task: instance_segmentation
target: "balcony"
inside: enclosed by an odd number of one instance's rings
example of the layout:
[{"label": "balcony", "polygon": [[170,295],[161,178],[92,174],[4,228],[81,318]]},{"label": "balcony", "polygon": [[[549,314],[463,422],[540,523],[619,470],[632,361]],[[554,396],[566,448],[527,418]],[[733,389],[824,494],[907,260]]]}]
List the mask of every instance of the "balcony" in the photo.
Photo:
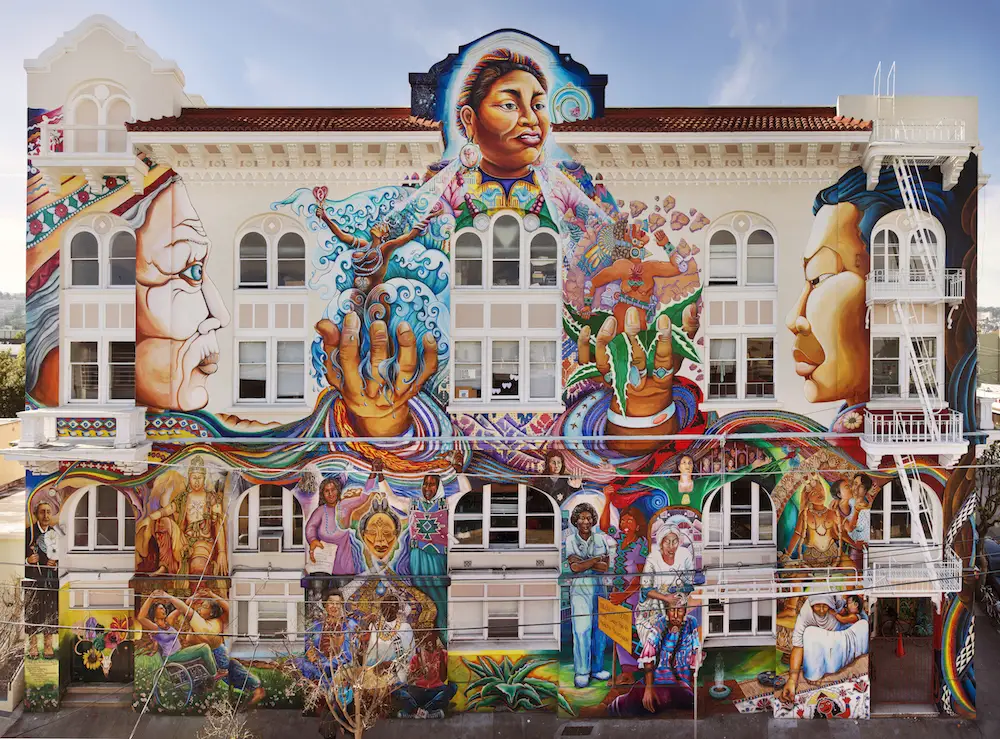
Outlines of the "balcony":
[{"label": "balcony", "polygon": [[870,271],[866,279],[866,301],[868,305],[893,302],[903,300],[916,303],[932,302],[959,303],[965,299],[965,270],[960,268],[940,269],[934,277],[921,270],[885,269],[875,269]]},{"label": "balcony", "polygon": [[948,119],[929,120],[925,119],[892,119],[882,118],[873,120],[872,141],[878,143],[923,144],[957,143],[962,144],[967,143],[965,121]]},{"label": "balcony", "polygon": [[872,591],[872,595],[881,597],[894,596],[917,597],[959,592],[962,586],[962,562],[953,552],[947,552],[941,561],[920,562],[891,559],[887,562],[872,562],[865,572],[864,582],[866,588]]},{"label": "balcony", "polygon": [[6,458],[20,462],[33,471],[43,472],[50,470],[61,462],[101,462],[115,464],[134,473],[145,469],[146,461],[152,446],[145,433],[145,406],[124,406],[120,408],[64,406],[25,411],[17,414],[21,421],[21,438],[3,453]]},{"label": "balcony", "polygon": [[963,414],[947,408],[932,411],[929,416],[922,410],[875,410],[868,408],[865,413],[861,445],[868,457],[869,467],[877,468],[883,456],[892,456],[896,454],[921,455],[937,455],[944,458],[941,463],[948,467],[953,458],[955,462],[969,447],[963,432]]},{"label": "balcony", "polygon": [[103,191],[107,177],[126,178],[136,193],[142,193],[144,178],[150,168],[136,155],[129,134],[123,125],[97,125],[42,122],[40,126],[39,146],[38,151],[31,154],[31,164],[39,170],[48,188],[55,192],[59,191],[62,179],[82,173],[92,190]]}]

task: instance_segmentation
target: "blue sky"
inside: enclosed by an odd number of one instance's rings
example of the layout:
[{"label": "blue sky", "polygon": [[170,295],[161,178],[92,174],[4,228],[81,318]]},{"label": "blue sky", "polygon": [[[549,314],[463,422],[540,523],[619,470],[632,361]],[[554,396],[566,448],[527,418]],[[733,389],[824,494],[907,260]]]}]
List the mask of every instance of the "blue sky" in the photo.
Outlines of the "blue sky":
[{"label": "blue sky", "polygon": [[[408,71],[423,71],[463,43],[500,27],[517,27],[557,45],[596,72],[610,75],[606,99],[610,106],[707,105],[834,105],[839,94],[870,94],[876,64],[897,62],[897,94],[974,95],[980,98],[980,138],[985,148],[984,172],[995,169],[1000,145],[1000,44],[1000,3],[977,0],[840,0],[823,4],[793,0],[725,0],[620,2],[512,0],[500,3],[369,0],[215,0],[155,2],[140,0],[47,0],[43,5],[7,4],[0,12],[0,91],[9,103],[0,108],[0,241],[6,269],[0,271],[0,290],[23,290],[25,57],[34,57],[89,14],[103,12],[137,33],[164,57],[176,59],[186,76],[188,92],[202,94],[209,105],[400,106],[409,105]],[[989,249],[987,231],[1000,238],[1000,183],[998,179],[988,190],[980,217],[982,245]],[[1000,248],[980,255],[981,284],[1000,284]],[[1000,301],[981,292],[981,304]]]}]

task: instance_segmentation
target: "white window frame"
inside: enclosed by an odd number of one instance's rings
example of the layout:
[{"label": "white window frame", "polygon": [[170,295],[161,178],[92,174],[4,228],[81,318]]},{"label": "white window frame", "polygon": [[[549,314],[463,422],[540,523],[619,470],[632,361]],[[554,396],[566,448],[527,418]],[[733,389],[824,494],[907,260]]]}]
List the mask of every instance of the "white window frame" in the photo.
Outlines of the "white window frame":
[{"label": "white window frame", "polygon": [[[236,499],[230,518],[232,530],[231,534],[235,553],[250,553],[259,552],[260,519],[259,498],[260,486],[256,485],[250,488]],[[279,486],[282,490],[282,552],[304,552],[305,542],[305,522],[304,510],[295,498],[291,490],[286,487]],[[240,545],[239,540],[240,511],[244,500],[248,500],[248,545]],[[303,521],[303,541],[300,545],[293,542],[295,508],[297,504]]]},{"label": "white window frame", "polygon": [[[918,229],[930,232],[936,241],[932,259],[937,272],[941,275],[946,265],[946,233],[940,222],[930,213],[922,212],[919,225],[913,223],[910,215],[904,208],[891,212],[880,218],[871,231],[872,270],[877,269],[874,265],[877,236],[884,231],[893,231],[899,239],[899,257],[898,276],[893,276],[888,268],[884,268],[887,274],[879,281],[896,282],[918,286],[929,284],[927,280],[914,280],[910,267],[913,245]],[[931,275],[932,280],[937,275]]]},{"label": "white window frame", "polygon": [[[125,494],[113,487],[106,485],[117,493],[118,546],[97,546],[97,519],[96,515],[98,484],[87,488],[78,496],[74,502],[68,518],[68,530],[69,552],[74,553],[90,552],[103,553],[116,553],[134,551],[135,547],[124,545],[126,512],[131,508],[135,520],[135,511]],[[80,505],[87,505],[87,546],[80,546],[76,545],[77,522],[77,513]]]},{"label": "white window frame", "polygon": [[[731,534],[730,516],[732,509],[731,492],[731,482],[724,485],[709,495],[704,502],[703,509],[705,517],[704,540],[706,546],[721,546],[743,548],[776,548],[776,537],[777,518],[774,503],[768,491],[757,483],[751,480],[751,540],[733,540]],[[771,503],[771,539],[762,539],[759,529],[760,495],[766,496]],[[712,538],[712,527],[708,519],[711,514],[711,504],[721,496],[720,512],[722,524],[722,542],[716,541]]]},{"label": "white window frame", "polygon": [[[308,289],[309,271],[309,240],[299,227],[288,219],[274,214],[253,217],[238,230],[234,242],[234,276],[235,290],[242,293],[249,291],[296,291],[303,292]],[[303,285],[278,285],[278,244],[281,238],[288,233],[294,233],[303,240]],[[241,278],[241,259],[240,248],[243,238],[252,231],[264,237],[266,248],[265,256],[266,276],[266,284],[243,284]]]},{"label": "white window frame", "polygon": [[[303,594],[289,591],[290,582],[278,580],[242,582],[234,578],[232,592],[236,592],[236,585],[250,585],[250,594],[233,597],[230,602],[230,628],[232,633],[236,634],[234,646],[253,644],[259,640],[261,644],[274,644],[295,643],[306,634],[305,613],[305,602]],[[284,603],[286,607],[286,628],[290,623],[294,628],[294,632],[289,631],[286,637],[260,637],[258,626],[261,602]],[[271,589],[284,585],[285,595],[264,594],[264,589]],[[246,624],[240,613],[241,608],[240,603],[246,603]]]},{"label": "white window frame", "polygon": [[[135,234],[133,230],[120,222],[115,222],[106,233],[100,234],[92,225],[94,218],[89,224],[76,226],[66,234],[63,241],[62,252],[60,256],[61,264],[65,265],[66,289],[76,291],[112,290],[117,291],[135,291],[135,283],[118,285],[111,283],[111,243],[116,235],[123,232],[130,234],[138,247]],[[72,252],[72,243],[74,238],[81,233],[88,233],[96,239],[98,246],[97,256],[98,268],[98,284],[92,285],[78,285],[73,283]]]},{"label": "white window frame", "polygon": [[[899,394],[894,396],[886,395],[870,395],[875,404],[901,400],[919,400],[919,393],[910,393],[910,384],[912,379],[910,357],[906,347],[907,337],[899,324],[873,326],[870,333],[869,356],[870,390],[874,381],[874,343],[876,339],[896,338],[899,343]],[[935,389],[931,398],[932,402],[945,402],[944,352],[945,340],[943,319],[939,325],[909,325],[910,340],[933,339],[935,343]]]},{"label": "white window frame", "polygon": [[[77,116],[77,109],[80,102],[87,99],[97,106],[97,126],[108,127],[108,112],[115,101],[124,101],[129,107],[129,122],[135,121],[135,106],[124,90],[113,82],[106,80],[90,81],[76,90],[64,108],[66,112],[66,122],[71,125],[78,125]],[[121,133],[125,141],[125,149],[121,151],[109,151],[107,134],[112,132],[107,128],[102,128],[96,131],[97,145],[95,151],[81,151],[76,148],[76,132],[72,129],[65,132],[64,151],[68,153],[89,154],[112,154],[125,155],[129,154],[129,140],[127,130],[123,124],[121,130],[113,133]],[[94,93],[97,87],[102,85],[108,88],[109,94],[105,99],[99,100]]]},{"label": "white window frame", "polygon": [[543,491],[532,488],[548,500],[553,509],[554,542],[550,544],[526,544],[526,520],[528,516],[526,509],[527,492],[530,486],[518,483],[518,546],[490,547],[490,527],[493,483],[486,483],[482,488],[483,504],[482,522],[483,538],[481,544],[461,544],[455,536],[455,520],[479,520],[474,514],[456,514],[457,506],[461,499],[468,495],[472,495],[480,491],[475,489],[459,495],[454,496],[450,499],[449,532],[452,550],[503,552],[511,552],[521,550],[558,550],[561,543],[561,520],[560,509],[557,503]]},{"label": "white window frame", "polygon": [[112,587],[107,585],[95,583],[95,587],[89,587],[86,582],[75,581],[68,589],[69,597],[69,609],[74,610],[89,609],[98,610],[107,610],[113,607],[101,604],[91,605],[91,593],[100,592],[111,594],[118,594],[122,597],[120,608],[131,610],[134,606],[134,591],[126,585],[119,587]]},{"label": "white window frame", "polygon": [[[512,292],[525,291],[531,293],[547,291],[562,294],[562,267],[563,255],[562,244],[559,233],[547,227],[539,227],[530,232],[525,229],[523,216],[513,210],[501,210],[491,215],[487,230],[481,231],[473,226],[464,228],[456,232],[453,238],[451,252],[452,274],[455,274],[455,259],[457,239],[463,234],[472,232],[478,236],[482,245],[482,284],[461,286],[453,283],[451,289],[455,291],[483,291],[507,294]],[[498,219],[505,216],[511,216],[518,222],[520,230],[519,269],[519,280],[517,285],[505,286],[493,286],[493,239],[495,225]],[[556,284],[552,286],[531,285],[530,274],[530,262],[531,242],[535,236],[542,233],[549,233],[556,240]]]},{"label": "white window frame", "polygon": [[[310,346],[306,341],[296,336],[269,336],[270,332],[254,332],[246,331],[238,334],[234,341],[234,354],[233,397],[239,406],[259,406],[266,405],[289,406],[303,406],[309,393]],[[278,342],[288,342],[301,343],[303,347],[303,397],[278,399],[277,394],[277,348]],[[240,367],[239,354],[240,344],[245,342],[264,343],[266,348],[265,365],[265,398],[243,398],[240,393]]]},{"label": "white window frame", "polygon": [[[704,382],[705,401],[728,402],[748,401],[752,402],[765,401],[772,401],[776,399],[776,392],[770,395],[747,395],[748,364],[749,360],[747,350],[749,339],[769,339],[772,343],[772,366],[775,378],[774,382],[777,386],[777,338],[775,334],[768,331],[756,332],[711,334],[706,337],[707,344],[706,349],[707,364]],[[736,395],[724,396],[719,396],[710,394],[711,362],[711,342],[721,340],[736,340]]]},{"label": "white window frame", "polygon": [[[776,228],[768,220],[757,214],[746,212],[735,212],[716,218],[705,237],[705,269],[704,286],[724,290],[739,287],[767,290],[777,288],[777,278],[779,241]],[[719,231],[728,231],[736,240],[736,279],[730,282],[713,282],[711,272],[711,240]],[[748,245],[749,237],[758,230],[770,234],[773,243],[772,276],[769,282],[748,282]]]},{"label": "white window frame", "polygon": [[[877,540],[874,536],[874,522],[870,526],[869,546],[877,547],[913,543],[918,539],[912,535],[914,523],[901,484],[895,480],[890,480],[881,489],[882,501],[881,512],[883,519],[883,536]],[[926,513],[931,522],[931,537],[927,544],[932,545],[940,545],[942,541],[942,515],[940,503],[934,491],[922,482],[914,480],[910,484],[919,490],[920,502],[917,515]],[[910,535],[903,537],[894,538],[891,533],[891,512],[906,512],[910,519]],[[895,496],[897,507],[893,508],[892,503]],[[923,525],[918,521],[917,525]]]},{"label": "white window frame", "polygon": [[[61,350],[62,375],[65,381],[61,392],[66,405],[94,406],[98,405],[127,406],[135,404],[134,396],[130,399],[111,399],[110,394],[110,342],[135,343],[134,329],[130,329],[132,335],[116,335],[116,331],[86,330],[73,329],[72,336],[63,338]],[[71,345],[75,343],[96,343],[98,350],[98,397],[94,399],[76,399],[72,397],[72,363],[70,355]]]},{"label": "white window frame", "polygon": [[[730,626],[730,598],[711,598],[706,601],[706,619],[705,630],[706,638],[724,638],[728,637],[734,639],[760,637],[764,636],[771,637],[776,636],[776,598],[755,598],[749,599],[745,596],[737,599],[743,601],[750,600],[752,610],[751,625],[751,631],[731,631]],[[763,631],[758,628],[758,619],[762,610],[770,608],[771,626],[769,630]],[[716,609],[719,604],[722,608],[723,627],[721,631],[713,630],[711,618],[719,613]]]},{"label": "white window frame", "polygon": [[[561,620],[560,615],[560,588],[557,575],[550,578],[526,579],[522,580],[502,579],[453,579],[448,598],[449,626],[453,624],[455,611],[460,609],[464,612],[477,607],[481,608],[482,628],[478,632],[470,627],[454,627],[449,632],[449,640],[457,642],[486,642],[492,645],[509,644],[513,646],[525,642],[550,642],[554,640],[558,643]],[[509,602],[515,600],[518,604],[518,637],[489,637],[489,603],[494,602]],[[530,602],[551,601],[551,618],[542,625],[551,625],[551,631],[546,634],[525,634],[525,603]],[[517,585],[520,591],[518,596],[489,596],[489,588],[490,584]],[[454,588],[463,584],[481,584],[483,588],[483,595],[478,597],[452,595]],[[553,585],[554,594],[550,596],[535,596],[525,595],[525,588],[534,585]]]},{"label": "white window frame", "polygon": [[[493,332],[488,336],[471,337],[460,334],[452,336],[452,342],[479,342],[482,348],[482,362],[481,367],[482,385],[480,398],[465,399],[456,397],[456,362],[450,362],[450,384],[449,393],[455,408],[459,408],[495,405],[501,407],[509,407],[513,405],[530,407],[542,404],[550,405],[560,403],[562,383],[561,338],[534,335],[529,329],[527,336],[523,330],[517,335],[510,335]],[[518,376],[519,380],[518,395],[514,397],[492,396],[493,354],[493,342],[516,342],[518,346]],[[531,342],[547,342],[555,345],[555,391],[552,397],[530,397],[530,374],[531,364],[529,356]]]}]

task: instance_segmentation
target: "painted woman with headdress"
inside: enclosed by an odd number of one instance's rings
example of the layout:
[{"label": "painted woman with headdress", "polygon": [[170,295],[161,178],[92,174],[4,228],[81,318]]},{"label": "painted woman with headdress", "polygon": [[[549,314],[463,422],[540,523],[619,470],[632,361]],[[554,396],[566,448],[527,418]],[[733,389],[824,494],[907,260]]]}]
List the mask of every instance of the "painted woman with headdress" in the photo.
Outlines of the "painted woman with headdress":
[{"label": "painted woman with headdress", "polygon": [[161,513],[169,507],[174,496],[185,489],[185,481],[183,475],[175,470],[169,469],[160,474],[153,482],[149,497],[150,504],[155,500],[159,506],[158,510],[150,511],[136,523],[135,546],[138,558],[137,572],[153,575],[176,574],[181,571],[182,563],[181,558],[186,547],[186,540],[180,527],[171,516]]},{"label": "painted woman with headdress", "polygon": [[645,562],[640,587],[640,600],[635,612],[636,628],[640,643],[645,645],[657,620],[665,613],[667,608],[686,605],[687,595],[679,590],[684,585],[693,582],[695,571],[695,563],[691,541],[677,524],[668,523],[655,530],[655,525],[650,528],[656,542]]}]

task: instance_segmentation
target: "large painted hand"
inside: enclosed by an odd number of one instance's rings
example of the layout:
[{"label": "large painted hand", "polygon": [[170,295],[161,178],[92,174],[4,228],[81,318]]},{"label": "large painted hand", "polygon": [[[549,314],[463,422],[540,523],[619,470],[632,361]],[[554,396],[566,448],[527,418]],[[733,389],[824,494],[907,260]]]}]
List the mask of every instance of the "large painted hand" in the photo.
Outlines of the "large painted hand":
[{"label": "large painted hand", "polygon": [[[416,337],[410,325],[404,321],[398,325],[395,338],[397,371],[395,381],[383,375],[382,365],[391,356],[392,344],[386,323],[380,320],[372,322],[369,333],[370,353],[369,373],[363,372],[361,353],[361,320],[354,312],[346,314],[342,329],[326,318],[315,326],[322,339],[327,358],[325,372],[329,384],[340,392],[358,436],[389,438],[399,436],[411,426],[411,418],[408,403],[438,369],[437,341],[428,333],[423,337],[422,346],[418,347]],[[339,369],[330,360],[335,350],[339,358]]]},{"label": "large painted hand", "polygon": [[[617,396],[613,393],[607,425],[607,434],[618,438],[608,442],[609,447],[626,454],[643,454],[654,450],[663,444],[658,440],[628,440],[630,436],[659,436],[676,433],[678,424],[673,404],[673,381],[676,368],[672,340],[671,322],[665,314],[657,319],[655,345],[651,362],[647,361],[647,355],[638,338],[641,328],[640,314],[635,307],[630,307],[625,314],[624,333],[632,347],[630,374],[631,378],[626,397],[626,408],[622,408]],[[610,315],[603,323],[596,336],[594,361],[598,371],[607,383],[612,368],[608,345],[619,332],[617,319]],[[580,332],[578,341],[579,363],[585,364],[591,361],[591,329],[586,325]]]}]

